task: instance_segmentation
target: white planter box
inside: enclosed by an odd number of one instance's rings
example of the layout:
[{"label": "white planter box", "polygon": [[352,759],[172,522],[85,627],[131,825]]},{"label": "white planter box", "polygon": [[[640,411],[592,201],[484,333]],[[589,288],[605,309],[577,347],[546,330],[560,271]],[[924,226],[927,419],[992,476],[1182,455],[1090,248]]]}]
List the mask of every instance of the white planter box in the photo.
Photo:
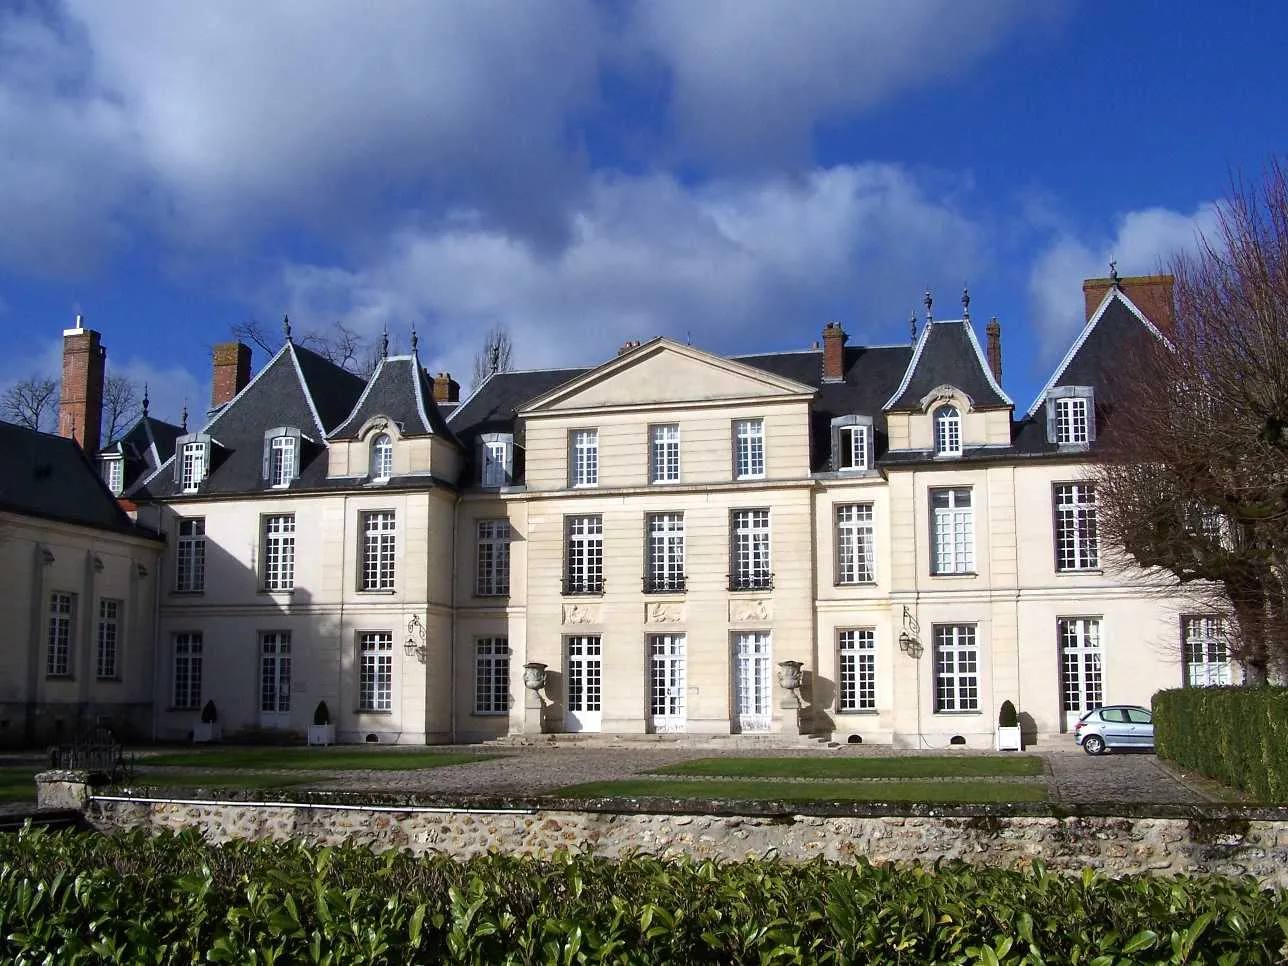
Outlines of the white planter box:
[{"label": "white planter box", "polygon": [[193,739],[194,743],[206,743],[218,741],[222,738],[221,725],[217,722],[207,723],[203,722],[199,722],[194,725],[193,732]]},{"label": "white planter box", "polygon": [[335,728],[334,724],[319,725],[308,725],[308,745],[313,746],[327,746],[335,744]]},{"label": "white planter box", "polygon": [[1020,726],[1006,727],[998,726],[996,733],[996,749],[1000,751],[1022,751],[1022,736]]}]

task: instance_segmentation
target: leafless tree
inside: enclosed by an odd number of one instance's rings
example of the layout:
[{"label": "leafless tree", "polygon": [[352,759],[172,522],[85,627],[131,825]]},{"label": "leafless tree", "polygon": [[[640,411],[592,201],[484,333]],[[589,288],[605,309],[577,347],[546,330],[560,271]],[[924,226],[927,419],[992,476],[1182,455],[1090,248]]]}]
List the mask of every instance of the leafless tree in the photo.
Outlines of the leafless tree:
[{"label": "leafless tree", "polygon": [[492,327],[485,336],[484,344],[473,358],[472,388],[476,388],[493,372],[510,371],[513,345],[508,328],[499,324]]},{"label": "leafless tree", "polygon": [[[342,321],[336,320],[329,329],[304,331],[293,336],[296,343],[312,350],[332,362],[364,378],[368,378],[380,361],[383,337],[365,337]],[[284,335],[274,335],[270,328],[256,320],[248,320],[231,326],[234,338],[261,350],[267,356],[272,356],[282,347]]]},{"label": "leafless tree", "polygon": [[9,421],[37,431],[51,431],[56,427],[59,393],[59,388],[55,379],[33,376],[9,386],[0,398],[0,416]]},{"label": "leafless tree", "polygon": [[102,440],[104,444],[115,439],[130,426],[141,412],[141,393],[139,383],[128,376],[108,374],[104,380],[102,418]]},{"label": "leafless tree", "polygon": [[1254,683],[1288,671],[1288,173],[1274,161],[1258,185],[1236,182],[1230,198],[1220,206],[1215,235],[1202,239],[1196,254],[1174,258],[1170,267],[1176,279],[1176,324],[1167,346],[1153,339],[1140,346],[1114,384],[1095,477],[1102,535],[1144,566],[1158,568],[1199,593],[1215,591],[1231,619],[1230,649]]}]

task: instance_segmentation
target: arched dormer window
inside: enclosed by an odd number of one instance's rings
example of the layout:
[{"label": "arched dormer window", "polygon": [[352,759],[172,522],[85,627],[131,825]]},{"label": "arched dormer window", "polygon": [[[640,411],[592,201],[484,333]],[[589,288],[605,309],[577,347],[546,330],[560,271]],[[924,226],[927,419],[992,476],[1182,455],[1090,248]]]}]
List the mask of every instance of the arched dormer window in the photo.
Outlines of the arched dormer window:
[{"label": "arched dormer window", "polygon": [[393,466],[393,447],[391,437],[385,433],[381,433],[374,438],[371,444],[370,476],[373,481],[386,481],[392,476]]},{"label": "arched dormer window", "polygon": [[961,419],[959,411],[955,405],[943,405],[936,409],[933,416],[934,436],[934,451],[936,456],[960,456],[962,451]]}]

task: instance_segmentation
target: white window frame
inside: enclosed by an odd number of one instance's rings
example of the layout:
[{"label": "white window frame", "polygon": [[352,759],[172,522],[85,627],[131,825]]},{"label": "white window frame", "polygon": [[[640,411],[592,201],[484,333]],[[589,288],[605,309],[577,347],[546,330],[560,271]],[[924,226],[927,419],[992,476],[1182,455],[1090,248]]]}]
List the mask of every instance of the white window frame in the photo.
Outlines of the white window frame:
[{"label": "white window frame", "polygon": [[113,495],[120,496],[124,488],[124,460],[118,457],[100,457],[100,472],[105,484]]},{"label": "white window frame", "polygon": [[182,461],[181,476],[181,492],[186,493],[197,492],[202,482],[206,479],[208,472],[208,465],[209,443],[199,440],[182,443],[179,457]]},{"label": "white window frame", "polygon": [[63,591],[54,591],[49,594],[46,674],[50,677],[72,677],[77,594]]},{"label": "white window frame", "polygon": [[836,586],[875,583],[875,540],[874,503],[865,503],[839,504],[835,505],[835,582]]},{"label": "white window frame", "polygon": [[476,553],[475,596],[481,597],[504,596],[509,595],[511,528],[507,518],[476,520]]},{"label": "white window frame", "polygon": [[1094,388],[1087,386],[1063,386],[1048,390],[1046,401],[1047,438],[1049,442],[1063,448],[1074,449],[1085,449],[1096,440],[1095,407]]},{"label": "white window frame", "polygon": [[120,652],[123,600],[102,597],[99,601],[99,608],[96,637],[96,678],[100,680],[116,680],[120,678]]},{"label": "white window frame", "polygon": [[[928,490],[931,516],[931,573],[936,576],[975,573],[973,487],[935,487]],[[946,497],[946,506],[935,506],[941,496]]]},{"label": "white window frame", "polygon": [[1186,615],[1182,619],[1183,657],[1185,673],[1184,684],[1189,687],[1226,686],[1233,683],[1232,679],[1228,640],[1223,617],[1211,615]]},{"label": "white window frame", "polygon": [[876,656],[875,629],[870,627],[838,629],[837,712],[868,712],[876,710]]},{"label": "white window frame", "polygon": [[373,482],[387,482],[393,475],[393,444],[392,437],[387,433],[381,432],[372,439],[370,453],[370,477]]},{"label": "white window frame", "polygon": [[477,452],[479,457],[480,483],[481,487],[499,489],[513,483],[514,449],[514,438],[512,434],[485,434],[479,439]]},{"label": "white window frame", "polygon": [[979,669],[981,664],[977,625],[970,623],[956,624],[938,624],[933,626],[934,656],[934,713],[974,713],[979,711],[980,705]]},{"label": "white window frame", "polygon": [[683,512],[671,511],[646,514],[647,567],[645,593],[678,593],[686,590],[685,559],[685,520]]},{"label": "white window frame", "polygon": [[832,467],[838,472],[847,474],[867,472],[873,468],[875,432],[871,416],[847,415],[833,418],[831,424]]},{"label": "white window frame", "polygon": [[358,659],[359,681],[358,710],[362,714],[381,713],[391,713],[393,705],[393,633],[388,631],[366,631],[358,634]]},{"label": "white window frame", "polygon": [[261,563],[261,589],[268,592],[290,592],[294,590],[295,563],[295,536],[296,530],[294,514],[275,514],[262,516]]},{"label": "white window frame", "polygon": [[570,485],[575,488],[586,488],[598,486],[598,430],[593,428],[572,430],[569,437]]},{"label": "white window frame", "polygon": [[176,528],[175,569],[175,592],[180,593],[204,593],[206,536],[204,516],[177,520]]},{"label": "white window frame", "polygon": [[771,589],[773,585],[770,509],[766,508],[741,508],[731,511],[731,557],[730,590],[756,590]]},{"label": "white window frame", "polygon": [[650,484],[675,483],[680,481],[680,429],[677,423],[650,425]]},{"label": "white window frame", "polygon": [[260,633],[260,684],[259,709],[261,714],[288,714],[290,710],[292,660],[291,631],[267,631]]},{"label": "white window frame", "polygon": [[395,590],[397,543],[397,531],[396,512],[391,510],[362,511],[359,515],[362,546],[359,579],[359,591],[385,592]]},{"label": "white window frame", "polygon": [[602,594],[604,589],[603,550],[603,522],[602,515],[571,515],[565,518],[565,552],[563,593],[567,595]]},{"label": "white window frame", "polygon": [[474,642],[474,704],[473,713],[479,715],[504,715],[509,713],[510,697],[509,677],[510,669],[510,653],[507,636],[477,637]]},{"label": "white window frame", "polygon": [[195,710],[202,706],[203,636],[201,631],[189,632],[177,632],[173,634],[173,654],[172,707],[177,710]]},{"label": "white window frame", "polygon": [[765,479],[766,473],[765,435],[764,418],[734,420],[732,428],[734,458],[733,463],[735,480]]},{"label": "white window frame", "polygon": [[948,403],[935,408],[932,418],[934,434],[934,452],[937,457],[957,457],[962,455],[962,418],[959,408],[954,404]]},{"label": "white window frame", "polygon": [[1100,570],[1098,528],[1098,516],[1095,486],[1089,483],[1055,483],[1053,487],[1055,563],[1058,573]]},{"label": "white window frame", "polygon": [[294,436],[273,436],[269,442],[269,474],[268,483],[271,488],[286,488],[296,476],[297,450],[297,440]]}]

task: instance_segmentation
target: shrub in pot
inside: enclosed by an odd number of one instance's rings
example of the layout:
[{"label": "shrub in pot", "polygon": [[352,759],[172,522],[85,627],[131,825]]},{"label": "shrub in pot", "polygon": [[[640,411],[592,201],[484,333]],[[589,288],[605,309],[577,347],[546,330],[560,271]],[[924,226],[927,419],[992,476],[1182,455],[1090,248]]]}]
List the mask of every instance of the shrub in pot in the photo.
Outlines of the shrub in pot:
[{"label": "shrub in pot", "polygon": [[313,715],[313,724],[308,727],[308,742],[310,746],[316,745],[327,746],[335,743],[335,731],[327,704],[324,700],[318,702]]},{"label": "shrub in pot", "polygon": [[218,740],[221,736],[221,731],[218,721],[218,713],[215,703],[212,698],[203,706],[200,716],[200,721],[193,729],[193,742],[209,742]]},{"label": "shrub in pot", "polygon": [[1008,699],[1003,701],[999,711],[996,744],[997,750],[1022,750],[1022,738],[1017,711],[1013,702]]}]

